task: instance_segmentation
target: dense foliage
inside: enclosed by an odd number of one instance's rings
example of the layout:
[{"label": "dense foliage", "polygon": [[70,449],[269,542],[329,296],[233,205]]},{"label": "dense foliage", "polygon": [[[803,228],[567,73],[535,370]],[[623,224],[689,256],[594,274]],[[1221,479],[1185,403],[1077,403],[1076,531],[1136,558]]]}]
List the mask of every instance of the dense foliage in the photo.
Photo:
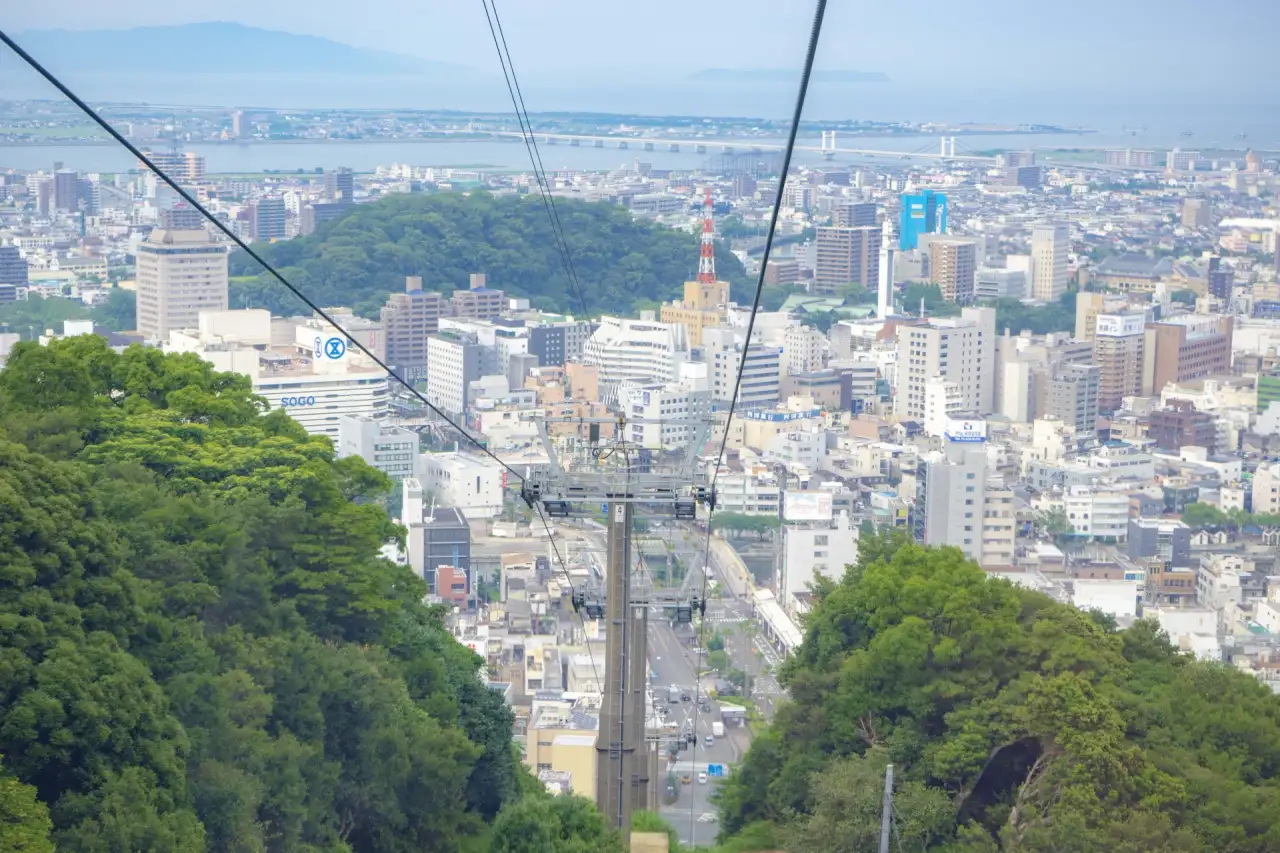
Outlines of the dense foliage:
[{"label": "dense foliage", "polygon": [[794,701],[780,707],[773,726],[757,739],[721,795],[722,831],[730,837],[772,826],[790,853],[828,853],[874,849],[885,764],[896,766],[896,823],[903,849],[975,853],[1113,853],[1262,853],[1280,848],[1280,700],[1257,681],[1222,664],[1199,662],[1176,651],[1151,621],[1118,632],[1109,618],[1056,603],[1043,595],[990,579],[955,549],[928,550],[907,543],[899,532],[864,538],[859,563],[838,582],[821,582],[802,646],[781,672]]},{"label": "dense foliage", "polygon": [[[537,196],[495,196],[478,192],[392,196],[373,204],[359,206],[351,215],[323,225],[314,235],[255,248],[297,286],[322,305],[347,305],[367,316],[375,316],[389,293],[403,291],[406,276],[421,276],[426,289],[447,293],[467,286],[471,273],[486,273],[489,286],[529,299],[536,308],[581,314],[581,306],[563,265],[543,202]],[[557,199],[557,210],[573,265],[590,313],[632,313],[635,306],[677,298],[698,267],[698,236],[633,219],[628,210],[613,204]],[[234,283],[231,304],[268,308],[275,313],[297,313],[297,300],[242,252],[231,256],[232,275],[258,278]],[[718,275],[738,287],[747,284],[742,264],[721,244],[716,257]]]},{"label": "dense foliage", "polygon": [[91,308],[79,300],[57,296],[48,297],[32,294],[26,299],[0,305],[0,332],[18,333],[26,340],[34,340],[50,328],[61,334],[64,321],[91,319],[98,330],[119,332],[136,330],[136,296],[134,292],[115,288],[108,292],[108,297]]},{"label": "dense foliage", "polygon": [[458,850],[506,806],[517,803],[524,776],[511,747],[511,711],[478,677],[479,659],[451,638],[413,573],[379,556],[380,546],[400,534],[379,506],[358,500],[383,493],[390,483],[358,459],[335,460],[329,441],[310,437],[282,412],[263,414],[246,378],[216,372],[193,355],[168,355],[137,347],[116,354],[98,337],[17,346],[0,378],[0,851],[231,852],[384,853]]},{"label": "dense foliage", "polygon": [[1280,515],[1265,513],[1250,513],[1240,509],[1225,511],[1213,505],[1197,502],[1186,505],[1181,518],[1188,526],[1198,529],[1206,528],[1236,530],[1251,526],[1266,528],[1280,527]]}]

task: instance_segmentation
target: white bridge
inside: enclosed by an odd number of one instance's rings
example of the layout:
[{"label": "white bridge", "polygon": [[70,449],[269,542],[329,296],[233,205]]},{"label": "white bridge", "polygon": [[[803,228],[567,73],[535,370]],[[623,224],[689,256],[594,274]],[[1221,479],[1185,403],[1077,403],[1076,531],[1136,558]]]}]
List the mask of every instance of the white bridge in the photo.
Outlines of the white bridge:
[{"label": "white bridge", "polygon": [[[725,154],[781,152],[786,149],[783,144],[728,140],[689,140],[632,136],[602,136],[537,132],[531,135],[535,140],[549,144],[564,142],[571,146],[613,147],[646,151],[664,150],[674,152],[688,150],[703,155],[714,150]],[[939,150],[935,152],[918,151],[910,152],[864,148],[837,147],[837,131],[823,131],[821,145],[818,147],[799,145],[794,150],[821,154],[827,159],[833,159],[836,154],[857,157],[880,157],[898,159],[911,159],[918,158],[945,161],[960,161],[994,164],[997,158],[957,153],[956,136],[941,136]],[[491,131],[493,137],[522,139],[525,135],[512,131]]]}]

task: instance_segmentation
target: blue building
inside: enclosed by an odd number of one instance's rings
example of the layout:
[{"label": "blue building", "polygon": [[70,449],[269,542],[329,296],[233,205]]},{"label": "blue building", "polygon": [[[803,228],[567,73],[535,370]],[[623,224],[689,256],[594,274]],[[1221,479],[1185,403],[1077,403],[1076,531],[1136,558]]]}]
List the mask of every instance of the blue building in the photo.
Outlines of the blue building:
[{"label": "blue building", "polygon": [[899,231],[900,239],[900,250],[905,251],[917,248],[919,239],[922,234],[941,234],[947,232],[947,197],[943,194],[926,189],[923,193],[902,195]]}]

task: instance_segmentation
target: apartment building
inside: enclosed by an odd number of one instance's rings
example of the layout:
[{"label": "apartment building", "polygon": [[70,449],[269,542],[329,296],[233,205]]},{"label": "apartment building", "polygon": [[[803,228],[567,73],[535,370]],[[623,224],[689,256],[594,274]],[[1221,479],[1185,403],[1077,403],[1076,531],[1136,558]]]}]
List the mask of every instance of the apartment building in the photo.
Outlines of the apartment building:
[{"label": "apartment building", "polygon": [[813,288],[813,292],[819,294],[830,294],[849,284],[857,284],[869,289],[877,288],[881,229],[872,224],[858,227],[818,227],[816,235],[816,261]]},{"label": "apartment building", "polygon": [[990,308],[964,308],[960,317],[933,319],[923,324],[898,326],[898,376],[894,412],[903,420],[924,421],[926,414],[926,382],[937,376],[957,386],[964,411],[984,414],[993,411],[995,362],[995,310]]},{"label": "apartment building", "polygon": [[974,241],[954,239],[934,239],[929,242],[930,252],[930,281],[941,289],[943,297],[949,301],[964,305],[973,301],[976,291],[977,245]]}]

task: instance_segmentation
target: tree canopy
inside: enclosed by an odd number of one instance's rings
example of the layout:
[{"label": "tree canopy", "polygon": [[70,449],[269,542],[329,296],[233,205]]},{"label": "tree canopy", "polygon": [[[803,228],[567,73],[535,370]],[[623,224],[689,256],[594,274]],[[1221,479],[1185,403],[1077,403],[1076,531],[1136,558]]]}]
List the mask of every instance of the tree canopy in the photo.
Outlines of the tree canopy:
[{"label": "tree canopy", "polygon": [[[375,316],[390,292],[403,292],[406,276],[422,276],[424,288],[445,293],[468,286],[470,273],[486,273],[489,286],[529,300],[536,308],[580,314],[582,309],[563,264],[543,203],[536,197],[473,192],[391,196],[320,227],[314,235],[254,248],[320,305],[346,305],[367,316]],[[610,203],[557,199],[556,203],[570,257],[590,313],[630,313],[638,302],[660,302],[678,297],[698,266],[698,236],[632,218],[626,209]],[[300,308],[295,298],[242,251],[231,255],[232,275],[257,277],[232,283],[232,305],[268,308],[275,313],[296,313]],[[749,285],[741,264],[723,243],[717,247],[717,273],[736,287]]]},{"label": "tree canopy", "polygon": [[479,681],[479,659],[450,636],[438,610],[424,605],[424,582],[378,552],[402,533],[370,499],[389,488],[387,478],[357,459],[335,460],[329,441],[309,436],[282,412],[263,414],[247,378],[216,372],[198,358],[133,347],[116,354],[99,337],[17,345],[0,380],[0,851],[234,851],[238,853],[390,853],[456,850],[520,795],[524,773],[511,748],[512,715],[501,696]]},{"label": "tree canopy", "polygon": [[860,545],[860,562],[839,580],[816,585],[817,604],[805,622],[805,641],[780,674],[794,701],[780,705],[773,725],[759,736],[720,794],[722,832],[727,840],[771,826],[795,853],[829,853],[870,849],[878,825],[885,764],[895,765],[897,826],[904,849],[975,853],[1107,852],[1260,853],[1280,848],[1280,700],[1254,679],[1223,664],[1200,662],[1175,650],[1154,623],[1143,621],[1118,632],[1112,622],[986,575],[956,549],[924,549],[896,531],[874,534]]}]

